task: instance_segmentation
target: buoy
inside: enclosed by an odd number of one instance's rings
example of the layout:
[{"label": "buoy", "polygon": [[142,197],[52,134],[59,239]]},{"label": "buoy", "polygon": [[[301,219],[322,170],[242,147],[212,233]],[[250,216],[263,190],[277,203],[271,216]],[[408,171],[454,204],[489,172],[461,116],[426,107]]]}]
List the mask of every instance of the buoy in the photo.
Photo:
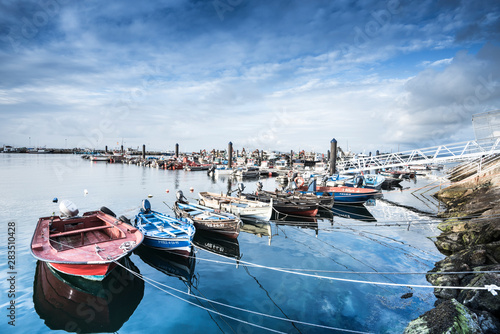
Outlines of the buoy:
[{"label": "buoy", "polygon": [[269,175],[270,178],[272,176],[272,172],[269,172],[268,176]]},{"label": "buoy", "polygon": [[84,189],[84,195],[88,195],[88,190],[86,189]]},{"label": "buoy", "polygon": [[53,200],[53,203],[57,203],[58,202],[58,198],[56,196]]},{"label": "buoy", "polygon": [[194,190],[194,188],[192,187],[190,187],[190,192],[193,192]]},{"label": "buoy", "polygon": [[169,193],[169,189],[166,189],[166,193]]},{"label": "buoy", "polygon": [[152,198],[153,196],[154,195],[150,194],[149,193],[148,198]]}]

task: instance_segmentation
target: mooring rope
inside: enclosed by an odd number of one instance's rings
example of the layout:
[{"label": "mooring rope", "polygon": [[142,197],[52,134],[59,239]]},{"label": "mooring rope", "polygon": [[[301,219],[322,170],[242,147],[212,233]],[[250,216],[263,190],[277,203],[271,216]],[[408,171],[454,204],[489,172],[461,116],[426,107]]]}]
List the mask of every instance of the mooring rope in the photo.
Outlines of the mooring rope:
[{"label": "mooring rope", "polygon": [[[195,306],[216,314],[253,326],[275,332],[281,333],[281,332],[258,325],[250,323],[240,319],[232,317],[196,304],[169,292],[157,286],[159,285],[185,295],[192,296],[188,293],[167,285],[145,276],[139,273],[137,273],[123,265],[117,262],[117,264],[134,275],[157,288],[162,291],[166,292],[170,295]],[[321,328],[352,333],[366,333],[368,332],[363,332],[333,327],[329,326],[310,323],[292,319],[275,316],[234,306],[199,296],[195,296],[196,298],[222,306],[245,312],[278,320]]]}]

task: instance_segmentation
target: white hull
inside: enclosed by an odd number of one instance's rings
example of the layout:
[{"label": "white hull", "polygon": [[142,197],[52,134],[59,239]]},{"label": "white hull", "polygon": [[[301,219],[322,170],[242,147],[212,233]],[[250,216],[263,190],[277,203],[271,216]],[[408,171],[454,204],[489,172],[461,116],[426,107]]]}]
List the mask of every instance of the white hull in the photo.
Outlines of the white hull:
[{"label": "white hull", "polygon": [[205,206],[216,209],[220,209],[235,215],[239,215],[241,217],[246,217],[264,220],[270,220],[272,215],[272,203],[266,203],[237,198],[229,196],[210,193],[198,193]]}]

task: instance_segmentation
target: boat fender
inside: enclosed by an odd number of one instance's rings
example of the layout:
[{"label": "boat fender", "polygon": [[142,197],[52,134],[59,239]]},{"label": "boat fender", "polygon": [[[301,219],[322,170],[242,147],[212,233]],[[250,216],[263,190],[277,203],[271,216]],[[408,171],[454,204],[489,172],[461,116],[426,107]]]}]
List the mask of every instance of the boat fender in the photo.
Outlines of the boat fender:
[{"label": "boat fender", "polygon": [[104,213],[112,216],[116,218],[116,214],[108,208],[104,206],[100,208],[100,211]]},{"label": "boat fender", "polygon": [[150,200],[144,199],[142,202],[141,208],[141,212],[144,213],[150,213],[151,211],[151,205],[149,201]]},{"label": "boat fender", "polygon": [[356,182],[355,187],[360,188],[362,187],[363,183],[363,177],[359,176],[356,177]]},{"label": "boat fender", "polygon": [[304,185],[305,182],[303,178],[301,177],[296,177],[294,180],[294,181],[299,188]]}]

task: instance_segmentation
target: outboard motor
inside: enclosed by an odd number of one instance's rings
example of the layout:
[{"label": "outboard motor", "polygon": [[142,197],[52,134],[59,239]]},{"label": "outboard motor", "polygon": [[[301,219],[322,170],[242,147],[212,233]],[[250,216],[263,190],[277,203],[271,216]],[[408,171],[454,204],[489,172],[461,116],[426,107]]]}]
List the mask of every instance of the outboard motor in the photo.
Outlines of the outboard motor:
[{"label": "outboard motor", "polygon": [[244,190],[245,189],[245,185],[242,183],[238,183],[238,195],[240,196],[241,194]]},{"label": "outboard motor", "polygon": [[257,187],[257,191],[260,192],[263,188],[263,186],[262,181],[261,183],[260,181],[256,183]]},{"label": "outboard motor", "polygon": [[74,217],[78,215],[79,211],[75,204],[72,202],[68,200],[64,200],[60,202],[59,207],[61,217],[65,218],[69,218]]},{"label": "outboard motor", "polygon": [[146,199],[142,201],[141,210],[142,213],[150,213],[151,209],[151,205],[149,201],[149,200]]},{"label": "outboard motor", "polygon": [[363,182],[364,180],[362,176],[357,176],[356,179],[356,183],[355,183],[357,188],[361,188],[363,186]]},{"label": "outboard motor", "polygon": [[178,201],[182,203],[188,203],[187,199],[186,199],[181,190],[178,190],[176,193],[177,202]]}]

